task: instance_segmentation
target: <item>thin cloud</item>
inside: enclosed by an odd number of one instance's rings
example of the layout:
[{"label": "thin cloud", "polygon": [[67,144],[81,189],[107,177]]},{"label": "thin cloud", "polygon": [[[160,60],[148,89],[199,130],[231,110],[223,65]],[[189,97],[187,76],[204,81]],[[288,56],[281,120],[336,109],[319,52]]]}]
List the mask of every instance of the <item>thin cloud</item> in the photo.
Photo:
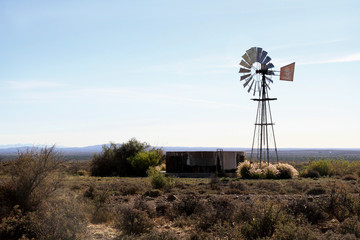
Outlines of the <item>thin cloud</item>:
[{"label": "thin cloud", "polygon": [[185,59],[181,61],[170,63],[161,64],[148,66],[148,67],[144,69],[147,72],[151,71],[154,72],[170,72],[183,75],[204,74],[204,75],[209,74],[216,74],[228,72],[228,69],[234,68],[233,62],[235,60],[227,56],[205,56],[197,58],[189,59]]},{"label": "thin cloud", "polygon": [[300,61],[296,64],[302,65],[317,64],[335,63],[352,62],[360,61],[360,53],[355,53],[357,54],[352,54],[346,55],[342,57],[336,57],[329,59],[325,59],[313,61]]},{"label": "thin cloud", "polygon": [[232,103],[228,103],[208,100],[196,98],[183,97],[174,95],[158,94],[150,93],[154,91],[138,90],[120,89],[98,88],[92,88],[90,89],[84,89],[79,91],[83,94],[90,95],[92,94],[97,95],[102,95],[105,97],[111,95],[126,97],[139,97],[147,99],[152,99],[171,100],[177,103],[185,104],[187,103],[204,105],[216,107],[234,107],[234,106],[238,107],[238,105]]},{"label": "thin cloud", "polygon": [[66,84],[58,83],[59,82],[45,81],[35,81],[29,80],[31,81],[9,81],[10,87],[14,89],[27,89],[46,88],[53,88],[66,86]]},{"label": "thin cloud", "polygon": [[279,50],[283,49],[287,49],[291,48],[292,49],[302,47],[316,46],[323,45],[331,44],[336,43],[343,42],[346,40],[342,39],[332,39],[328,40],[313,42],[297,43],[293,44],[285,44],[273,46],[268,48],[269,51]]},{"label": "thin cloud", "polygon": [[203,106],[212,107],[240,107],[236,104],[224,102],[215,101],[199,98],[195,98],[178,95],[172,95],[157,93],[153,93],[157,91],[153,89],[121,88],[81,88],[83,89],[67,90],[63,91],[63,90],[48,92],[27,93],[22,96],[22,100],[28,102],[33,102],[54,101],[75,99],[77,100],[81,99],[82,101],[86,100],[87,101],[96,99],[107,102],[122,101],[121,99],[136,99],[139,101],[154,101],[158,100],[163,101],[170,101],[174,104],[181,105],[193,105],[195,104]]}]

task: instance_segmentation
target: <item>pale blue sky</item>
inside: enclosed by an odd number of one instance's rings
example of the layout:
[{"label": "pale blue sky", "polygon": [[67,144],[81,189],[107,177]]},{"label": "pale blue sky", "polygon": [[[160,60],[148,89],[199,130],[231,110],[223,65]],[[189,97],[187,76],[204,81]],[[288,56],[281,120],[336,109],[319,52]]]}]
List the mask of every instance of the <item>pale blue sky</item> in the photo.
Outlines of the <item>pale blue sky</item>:
[{"label": "pale blue sky", "polygon": [[240,58],[248,48],[256,46],[267,50],[276,68],[296,61],[295,82],[287,82],[276,79],[271,87],[270,96],[279,99],[271,104],[278,147],[337,147],[360,148],[359,76],[356,71],[360,69],[360,0],[330,1],[288,1],[284,0],[264,1],[119,1],[27,1],[1,0],[0,8],[0,144],[54,144],[68,146],[81,146],[126,141],[132,137],[159,146],[250,147],[257,104],[249,99],[253,96],[243,89],[238,73]]}]

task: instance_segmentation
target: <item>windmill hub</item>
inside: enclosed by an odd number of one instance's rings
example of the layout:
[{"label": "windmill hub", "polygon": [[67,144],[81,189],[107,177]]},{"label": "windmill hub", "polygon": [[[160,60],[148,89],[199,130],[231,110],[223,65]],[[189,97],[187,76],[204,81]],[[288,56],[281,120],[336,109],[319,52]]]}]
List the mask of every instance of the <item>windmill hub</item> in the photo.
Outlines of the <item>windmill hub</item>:
[{"label": "windmill hub", "polygon": [[262,68],[257,70],[254,72],[259,73],[264,75],[268,75],[269,73],[268,69],[264,68]]},{"label": "windmill hub", "polygon": [[[270,155],[274,153],[278,162],[278,156],[275,138],[274,130],[270,106],[270,101],[278,99],[274,98],[269,98],[268,91],[270,88],[270,83],[273,83],[272,76],[275,76],[274,65],[270,63],[271,59],[263,49],[258,47],[254,47],[247,50],[245,54],[243,55],[240,63],[241,67],[238,73],[242,74],[239,81],[244,81],[243,88],[248,88],[248,92],[252,91],[253,95],[258,97],[254,99],[251,99],[258,102],[253,140],[250,161],[256,160],[261,162],[266,161],[269,165]],[[280,68],[280,80],[293,81],[293,76],[295,63]],[[273,150],[271,149],[270,144],[273,139]]]}]

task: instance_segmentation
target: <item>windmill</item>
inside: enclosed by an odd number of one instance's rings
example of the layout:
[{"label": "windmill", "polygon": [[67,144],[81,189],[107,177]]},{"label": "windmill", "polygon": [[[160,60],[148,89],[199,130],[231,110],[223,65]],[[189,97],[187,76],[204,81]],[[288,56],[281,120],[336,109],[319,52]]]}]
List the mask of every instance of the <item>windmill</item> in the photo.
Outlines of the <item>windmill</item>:
[{"label": "windmill", "polygon": [[[243,55],[240,63],[241,67],[239,73],[241,74],[240,81],[244,81],[243,87],[250,93],[257,98],[250,99],[257,102],[258,102],[251,153],[250,158],[251,162],[255,160],[260,162],[265,161],[268,165],[270,162],[270,155],[275,155],[276,162],[278,162],[278,155],[274,131],[274,124],[272,118],[270,106],[270,101],[278,100],[275,98],[269,98],[270,83],[273,83],[272,76],[280,76],[280,80],[293,81],[295,62],[280,68],[280,71],[273,70],[275,66],[270,62],[271,60],[266,51],[259,47],[252,47]],[[273,149],[272,151],[271,144],[273,144]]]}]

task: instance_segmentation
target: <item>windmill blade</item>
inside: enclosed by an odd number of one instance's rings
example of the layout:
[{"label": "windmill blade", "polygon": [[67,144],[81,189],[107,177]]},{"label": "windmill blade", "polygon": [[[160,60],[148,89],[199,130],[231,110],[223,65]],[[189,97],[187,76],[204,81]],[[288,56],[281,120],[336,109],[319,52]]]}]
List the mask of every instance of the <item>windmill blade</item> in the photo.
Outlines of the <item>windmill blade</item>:
[{"label": "windmill blade", "polygon": [[254,97],[256,92],[257,87],[257,83],[255,83],[253,94]]},{"label": "windmill blade", "polygon": [[255,81],[253,80],[248,90],[248,94],[250,92]]},{"label": "windmill blade", "polygon": [[251,61],[251,65],[252,64],[256,61],[256,56],[257,52],[256,51],[256,47],[251,47],[253,48],[248,49],[246,52],[249,57]]},{"label": "windmill blade", "polygon": [[267,55],[267,52],[266,51],[262,51],[261,58],[260,56],[260,61],[258,62],[263,63],[264,60]]},{"label": "windmill blade", "polygon": [[244,61],[243,60],[240,62],[240,66],[241,65],[246,68],[250,69],[251,67],[251,65],[250,65]]},{"label": "windmill blade", "polygon": [[264,59],[263,64],[268,64],[266,63],[270,62],[271,58],[268,56]]},{"label": "windmill blade", "polygon": [[268,84],[266,83],[265,82],[266,87],[270,90],[271,90]]},{"label": "windmill blade", "polygon": [[275,75],[275,72],[273,71],[269,71],[268,70],[267,75]]},{"label": "windmill blade", "polygon": [[242,57],[245,61],[251,65],[254,63],[252,62],[251,61],[247,54],[245,53]]},{"label": "windmill blade", "polygon": [[252,71],[249,69],[244,68],[240,68],[239,74],[240,73],[248,73]]},{"label": "windmill blade", "polygon": [[242,76],[241,77],[240,81],[245,79],[251,76],[251,74],[246,74]]},{"label": "windmill blade", "polygon": [[261,70],[266,71],[267,71],[267,68],[265,64],[261,64]]},{"label": "windmill blade", "polygon": [[262,53],[262,48],[257,48],[257,53],[256,62],[260,62],[260,58]]},{"label": "windmill blade", "polygon": [[244,88],[249,84],[252,79],[252,76],[243,84]]},{"label": "windmill blade", "polygon": [[273,83],[273,80],[270,78],[266,76],[265,77],[266,79],[272,83]]},{"label": "windmill blade", "polygon": [[267,66],[267,70],[268,69],[274,68],[274,65],[271,63],[270,63],[265,66]]}]

